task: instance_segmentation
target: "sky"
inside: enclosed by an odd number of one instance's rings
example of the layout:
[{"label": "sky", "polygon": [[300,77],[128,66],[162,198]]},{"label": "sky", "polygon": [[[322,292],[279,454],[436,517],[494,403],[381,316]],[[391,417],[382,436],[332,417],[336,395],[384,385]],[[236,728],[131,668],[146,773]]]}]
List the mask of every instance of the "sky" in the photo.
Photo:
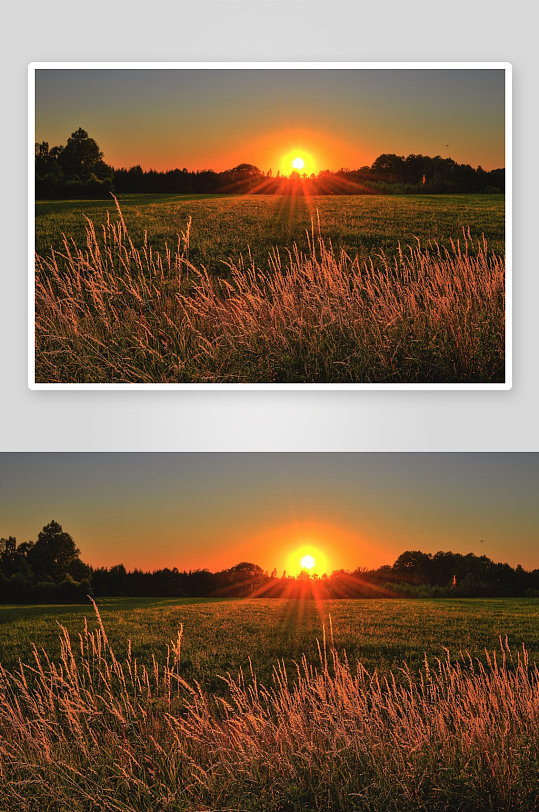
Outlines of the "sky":
[{"label": "sky", "polygon": [[129,569],[152,570],[162,568],[223,570],[246,560],[270,572],[298,574],[303,556],[310,553],[316,562],[312,572],[331,574],[334,569],[370,568],[393,563],[403,551],[472,553],[530,570],[539,568],[539,453],[70,453],[0,453],[0,537],[15,536],[18,543],[36,539],[41,529],[52,520],[59,522],[81,550],[81,559],[95,567],[123,564]]},{"label": "sky", "polygon": [[81,126],[98,144],[107,163],[117,168],[139,165],[145,170],[165,171],[174,168],[226,170],[247,162],[266,172],[290,174],[294,157],[302,157],[306,174],[370,166],[380,154],[440,156],[487,170],[505,167],[504,122],[504,71],[499,69],[284,69],[168,69],[42,68],[35,71],[35,142],[64,147],[70,135]]}]

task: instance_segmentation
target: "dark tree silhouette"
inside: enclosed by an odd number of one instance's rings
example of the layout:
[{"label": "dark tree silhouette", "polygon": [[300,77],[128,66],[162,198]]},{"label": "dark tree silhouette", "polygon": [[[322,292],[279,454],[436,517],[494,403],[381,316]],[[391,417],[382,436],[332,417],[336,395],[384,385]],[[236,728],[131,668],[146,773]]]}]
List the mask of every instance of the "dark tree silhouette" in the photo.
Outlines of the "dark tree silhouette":
[{"label": "dark tree silhouette", "polygon": [[383,154],[374,161],[371,167],[372,174],[390,182],[397,183],[402,183],[406,177],[406,163],[403,157],[392,154]]},{"label": "dark tree silhouette", "polygon": [[94,139],[90,138],[87,132],[80,127],[68,140],[66,146],[59,155],[59,162],[62,169],[66,175],[84,181],[89,179],[91,174],[95,172],[96,167],[102,163],[103,155]]},{"label": "dark tree silhouette", "polygon": [[107,196],[113,190],[112,181],[114,174],[114,169],[103,161],[103,154],[94,139],[90,138],[85,130],[80,128],[69,137],[66,147],[56,146],[49,149],[48,141],[35,145],[35,183],[36,199],[49,198],[70,198],[75,197],[90,198]]},{"label": "dark tree silhouette", "polygon": [[37,576],[45,579],[49,578],[57,584],[68,575],[78,580],[88,575],[89,569],[79,558],[80,552],[71,536],[65,532],[57,522],[51,521],[39,534],[36,543],[28,550],[27,559],[34,572]]},{"label": "dark tree silhouette", "polygon": [[353,169],[343,167],[336,172],[325,169],[310,177],[295,170],[288,177],[277,172],[274,178],[271,170],[266,174],[253,164],[243,163],[221,172],[208,169],[193,171],[178,168],[159,172],[153,169],[144,172],[140,166],[114,169],[105,163],[99,145],[80,127],[68,139],[66,146],[50,146],[45,141],[35,146],[36,198],[108,198],[110,190],[116,193],[243,194],[316,195],[481,193],[503,193],[505,188],[505,170],[500,168],[487,173],[479,166],[476,171],[471,166],[458,164],[450,158],[432,157],[411,154],[407,158],[393,154],[382,154],[369,166]]}]

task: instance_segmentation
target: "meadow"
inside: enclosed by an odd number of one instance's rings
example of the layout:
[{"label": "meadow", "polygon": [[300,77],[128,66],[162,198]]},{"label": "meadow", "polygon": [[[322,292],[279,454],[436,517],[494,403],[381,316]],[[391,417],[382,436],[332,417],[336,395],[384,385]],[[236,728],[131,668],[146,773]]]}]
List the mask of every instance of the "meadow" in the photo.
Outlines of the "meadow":
[{"label": "meadow", "polygon": [[[399,246],[414,245],[417,237],[423,244],[431,241],[446,245],[469,229],[473,242],[485,238],[491,250],[498,254],[504,253],[504,195],[346,196],[290,197],[255,195],[247,196],[148,194],[119,194],[118,200],[128,232],[135,245],[142,245],[147,231],[147,245],[165,257],[166,246],[174,250],[191,219],[189,258],[196,265],[202,264],[211,275],[228,275],[227,263],[248,260],[250,253],[258,268],[270,270],[269,258],[276,247],[286,258],[286,250],[296,243],[302,253],[308,251],[307,232],[311,232],[312,220],[317,224],[319,218],[323,238],[330,242],[338,255],[341,250],[364,261],[382,250],[390,258],[397,256]],[[98,233],[107,222],[107,213],[114,218],[117,213],[114,199],[103,200],[36,201],[35,227],[36,253],[46,257],[52,248],[62,252],[64,234],[82,248],[86,242],[86,217],[91,218]]]},{"label": "meadow", "polygon": [[504,381],[504,205],[502,196],[332,197],[302,198],[265,196],[237,197],[132,195],[113,201],[37,202],[36,211],[36,382],[91,383],[487,383]]},{"label": "meadow", "polygon": [[[359,660],[369,669],[385,673],[406,663],[415,673],[421,667],[426,653],[431,663],[448,648],[453,658],[466,649],[474,656],[483,657],[485,649],[497,649],[501,635],[514,649],[524,644],[532,659],[539,663],[539,599],[388,600],[332,600],[323,602],[268,599],[147,598],[143,599],[110,598],[97,600],[110,643],[121,657],[127,654],[127,640],[131,640],[132,655],[150,667],[153,655],[162,660],[171,641],[183,624],[182,674],[190,681],[197,681],[211,691],[222,691],[223,685],[218,675],[248,667],[250,659],[261,681],[270,683],[275,663],[284,660],[290,668],[304,653],[312,664],[318,660],[317,639],[322,639],[324,627],[328,636],[331,619],[335,644],[340,651],[345,650],[352,661]],[[26,663],[32,658],[32,644],[45,649],[56,659],[60,654],[58,622],[74,637],[83,630],[85,617],[96,628],[92,606],[82,606],[0,606],[0,662],[8,669],[14,669],[20,659]]]},{"label": "meadow", "polygon": [[7,606],[0,609],[0,809],[36,811],[171,812],[347,810],[495,810],[529,812],[538,808],[539,646],[536,635],[539,601],[531,599],[428,601],[328,601],[318,607],[313,601],[165,599],[113,599],[86,606]]}]

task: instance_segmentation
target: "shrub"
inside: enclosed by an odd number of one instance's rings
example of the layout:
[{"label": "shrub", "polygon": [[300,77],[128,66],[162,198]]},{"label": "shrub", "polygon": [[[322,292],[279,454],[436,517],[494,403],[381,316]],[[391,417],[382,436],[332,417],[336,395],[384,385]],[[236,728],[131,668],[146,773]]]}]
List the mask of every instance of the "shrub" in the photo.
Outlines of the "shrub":
[{"label": "shrub", "polygon": [[0,579],[0,594],[2,603],[21,602],[25,602],[28,598],[30,591],[30,583],[26,577],[20,572],[16,572],[7,579],[2,575]]},{"label": "shrub", "polygon": [[75,581],[68,572],[65,577],[58,586],[58,599],[62,602],[76,602],[87,603],[87,597],[90,591],[90,583],[89,579],[85,579],[79,582]]}]

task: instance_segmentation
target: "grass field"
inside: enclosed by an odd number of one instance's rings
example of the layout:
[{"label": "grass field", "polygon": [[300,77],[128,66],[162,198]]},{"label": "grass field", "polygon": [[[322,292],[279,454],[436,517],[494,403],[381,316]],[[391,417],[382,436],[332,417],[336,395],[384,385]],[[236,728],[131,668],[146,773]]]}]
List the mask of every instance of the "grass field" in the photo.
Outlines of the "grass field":
[{"label": "grass field", "polygon": [[[84,607],[1,607],[0,638],[0,810],[32,812],[306,812],[416,812],[468,812],[493,809],[503,812],[534,812],[539,806],[539,677],[536,634],[539,601],[527,600],[410,601],[348,601],[324,603],[320,613],[314,603],[259,600],[118,600],[101,602],[101,618]],[[47,649],[25,666],[4,667],[15,659],[16,639],[22,662],[32,639]],[[316,650],[311,643],[331,614],[333,635]],[[51,642],[56,620],[66,621],[60,646]],[[231,666],[231,674],[212,692],[215,673]],[[517,645],[528,640],[532,656]],[[481,652],[484,644],[498,652]],[[429,653],[421,666],[421,651]],[[284,663],[271,662],[282,654]],[[202,678],[198,686],[190,674]],[[473,656],[459,653],[467,647]]]},{"label": "grass field", "polygon": [[[211,274],[228,276],[227,261],[237,262],[241,254],[247,261],[249,248],[256,266],[268,271],[270,254],[276,246],[281,252],[296,243],[301,251],[308,251],[306,233],[319,217],[322,234],[338,252],[342,249],[364,261],[382,250],[390,257],[395,256],[399,246],[414,245],[416,236],[424,243],[431,240],[448,246],[450,239],[457,239],[469,228],[473,241],[485,237],[491,250],[498,254],[504,253],[504,195],[360,196],[322,196],[309,199],[271,196],[165,195],[123,195],[117,196],[126,225],[134,245],[142,245],[147,230],[149,246],[164,256],[166,242],[171,250],[176,248],[179,234],[186,231],[188,220],[192,218],[189,259],[196,265],[203,264]],[[36,201],[36,252],[43,256],[49,254],[51,248],[62,251],[62,233],[82,247],[86,243],[85,215],[93,221],[98,232],[107,220],[107,213],[116,217],[116,206],[112,199],[105,201]]]},{"label": "grass field", "polygon": [[[499,638],[507,636],[511,647],[518,648],[524,643],[532,660],[539,662],[539,599],[402,600],[345,600],[325,601],[318,605],[312,601],[209,599],[111,599],[97,601],[109,639],[120,657],[127,653],[127,639],[131,640],[133,655],[150,667],[152,653],[163,660],[169,643],[183,624],[182,674],[188,681],[196,680],[210,691],[223,690],[223,682],[217,676],[248,667],[250,658],[261,681],[270,684],[274,665],[283,659],[289,668],[305,654],[313,665],[318,660],[317,639],[322,640],[324,626],[328,636],[330,616],[336,648],[346,651],[351,661],[360,660],[368,669],[383,672],[400,667],[405,661],[415,673],[423,665],[425,652],[432,664],[448,647],[453,658],[466,649],[474,656],[483,656],[485,648],[492,650],[499,647]],[[59,658],[59,622],[74,636],[83,631],[85,616],[92,626],[96,626],[92,606],[0,606],[0,662],[9,669],[14,668],[20,657],[24,663],[32,658],[32,643]]]},{"label": "grass field", "polygon": [[[505,380],[505,280],[503,199],[497,196],[457,197],[326,197],[313,200],[267,197],[148,200],[123,199],[111,217],[109,203],[39,203],[36,221],[36,382],[47,383],[499,383]],[[38,253],[51,245],[56,253]],[[67,238],[61,249],[61,230]]]}]

